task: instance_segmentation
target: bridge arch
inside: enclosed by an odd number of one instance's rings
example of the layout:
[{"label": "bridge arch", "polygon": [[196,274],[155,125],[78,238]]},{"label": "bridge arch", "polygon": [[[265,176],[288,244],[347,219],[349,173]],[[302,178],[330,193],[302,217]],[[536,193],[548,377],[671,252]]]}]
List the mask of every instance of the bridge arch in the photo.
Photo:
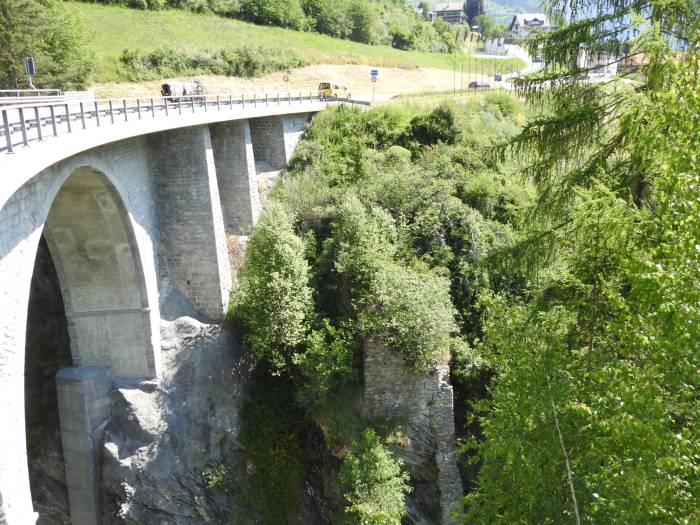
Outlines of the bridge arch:
[{"label": "bridge arch", "polygon": [[55,197],[45,223],[43,232],[57,271],[67,319],[73,362],[76,366],[98,365],[111,367],[113,375],[118,377],[143,378],[156,376],[154,351],[151,337],[150,310],[141,260],[138,248],[125,206],[116,188],[104,174],[95,168],[84,166],[75,170],[63,184]]},{"label": "bridge arch", "polygon": [[12,277],[0,289],[0,387],[0,406],[4,421],[0,442],[0,514],[10,525],[34,523],[35,516],[29,484],[25,422],[25,348],[28,306],[35,260],[40,244],[47,248],[56,270],[66,316],[73,364],[77,366],[108,365],[116,378],[145,379],[159,375],[159,317],[156,259],[158,241],[155,214],[144,202],[152,202],[152,177],[147,155],[140,155],[136,144],[127,144],[132,156],[128,165],[120,167],[97,151],[71,158],[42,172],[29,181],[0,206],[0,274]]}]

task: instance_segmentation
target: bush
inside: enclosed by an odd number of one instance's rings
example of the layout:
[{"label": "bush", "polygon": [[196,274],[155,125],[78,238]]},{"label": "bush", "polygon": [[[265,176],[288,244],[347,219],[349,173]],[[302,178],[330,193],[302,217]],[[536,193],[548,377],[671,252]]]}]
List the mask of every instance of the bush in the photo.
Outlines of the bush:
[{"label": "bush", "polygon": [[66,89],[81,89],[85,87],[94,66],[94,53],[88,48],[88,32],[83,20],[72,14],[61,2],[54,0],[1,0],[0,5],[0,82],[0,87],[11,88],[28,87],[24,67],[24,56],[34,56],[38,72],[33,81],[37,88]]},{"label": "bush", "polygon": [[448,144],[452,144],[456,142],[459,135],[459,129],[456,123],[455,111],[453,107],[447,104],[442,104],[425,115],[419,115],[411,119],[407,132],[407,142],[416,142],[421,145],[432,145],[441,142]]},{"label": "bush", "polygon": [[171,48],[163,48],[145,53],[138,50],[124,50],[120,58],[121,63],[132,75],[134,79],[154,79],[184,75],[210,74],[241,77],[257,77],[271,72],[283,70],[304,65],[304,61],[293,53],[256,46],[245,45],[231,50],[224,49],[193,54]]},{"label": "bush", "polygon": [[375,7],[366,0],[354,0],[350,6],[349,11],[349,19],[351,30],[350,37],[353,41],[370,44],[377,44],[380,40],[379,19],[380,17]]},{"label": "bush", "polygon": [[343,6],[341,1],[337,0],[302,0],[302,8],[306,16],[309,27],[320,33],[326,34],[334,37],[347,38],[349,34],[346,10]]},{"label": "bush", "polygon": [[306,338],[312,305],[311,290],[309,286],[309,268],[304,256],[304,247],[301,239],[294,234],[292,219],[281,205],[273,202],[269,205],[250,238],[245,263],[241,271],[239,287],[232,295],[229,317],[232,323],[242,329],[244,340],[258,357],[268,360],[273,368],[280,371],[288,368],[291,363],[293,350]]},{"label": "bush", "polygon": [[358,301],[360,326],[367,337],[375,337],[389,347],[401,352],[412,365],[423,368],[444,358],[447,354],[451,333],[456,330],[454,319],[454,311],[449,294],[450,283],[448,279],[437,276],[429,272],[421,272],[386,261],[379,268],[374,277],[370,288],[362,294],[362,298]]},{"label": "bush", "polygon": [[350,517],[350,523],[361,524],[394,525],[401,522],[407,511],[403,495],[411,491],[408,474],[402,471],[402,462],[394,458],[388,449],[372,429],[366,429],[360,438],[353,443],[353,451],[344,458],[340,473],[340,479],[345,489],[345,497],[348,502],[346,510]]},{"label": "bush", "polygon": [[261,25],[271,25],[300,30],[304,29],[306,24],[305,20],[304,13],[298,0],[242,0],[240,7],[240,15],[242,19]]}]

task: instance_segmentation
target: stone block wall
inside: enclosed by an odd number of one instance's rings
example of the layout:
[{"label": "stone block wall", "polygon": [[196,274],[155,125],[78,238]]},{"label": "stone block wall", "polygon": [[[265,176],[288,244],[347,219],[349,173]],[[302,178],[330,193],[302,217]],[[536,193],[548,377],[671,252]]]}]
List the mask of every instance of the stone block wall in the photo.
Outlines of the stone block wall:
[{"label": "stone block wall", "polygon": [[217,124],[210,127],[217,177],[226,231],[238,235],[247,234],[255,223],[260,213],[260,200],[250,127],[248,120],[242,120]]},{"label": "stone block wall", "polygon": [[461,479],[456,465],[453,390],[449,382],[449,365],[441,363],[424,372],[417,372],[408,365],[402,355],[373,340],[366,340],[363,347],[364,381],[364,411],[370,419],[398,419],[406,423],[404,427],[409,444],[396,452],[404,460],[414,484],[414,493],[409,497],[417,512],[428,522],[447,524],[453,523],[450,514],[458,509],[458,503],[463,494]]},{"label": "stone block wall", "polygon": [[249,121],[254,154],[256,163],[263,163],[273,170],[281,170],[285,166],[288,159],[284,133],[283,121],[283,117],[279,116],[273,116],[253,119]]},{"label": "stone block wall", "polygon": [[151,139],[156,186],[162,255],[161,272],[166,264],[171,277],[173,286],[182,292],[198,310],[214,320],[222,321],[232,284],[227,252],[223,216],[209,128],[203,126],[187,128],[155,134]]}]

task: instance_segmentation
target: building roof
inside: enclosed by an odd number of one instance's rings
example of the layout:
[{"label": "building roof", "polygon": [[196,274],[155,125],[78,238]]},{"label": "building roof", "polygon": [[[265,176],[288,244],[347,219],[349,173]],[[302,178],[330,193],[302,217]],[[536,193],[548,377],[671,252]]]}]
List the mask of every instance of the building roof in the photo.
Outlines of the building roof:
[{"label": "building roof", "polygon": [[542,23],[537,25],[549,26],[549,21],[547,15],[543,13],[516,13],[510,26],[512,28],[516,20],[521,28],[522,27],[532,24],[534,22],[540,22]]},{"label": "building roof", "polygon": [[436,6],[435,11],[439,13],[439,12],[452,11],[464,11],[464,2],[447,2],[445,3],[438,3]]}]

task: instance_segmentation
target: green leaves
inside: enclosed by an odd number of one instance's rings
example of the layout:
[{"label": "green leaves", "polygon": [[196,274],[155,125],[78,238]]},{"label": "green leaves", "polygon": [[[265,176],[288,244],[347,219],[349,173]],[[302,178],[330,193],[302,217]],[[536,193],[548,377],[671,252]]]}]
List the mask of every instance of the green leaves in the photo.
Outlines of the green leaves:
[{"label": "green leaves", "polygon": [[393,458],[387,447],[372,429],[366,429],[360,438],[353,443],[353,451],[344,458],[340,473],[340,479],[346,491],[344,495],[349,503],[346,512],[350,518],[347,523],[359,524],[398,525],[407,512],[403,495],[411,491],[408,474],[402,471],[402,462]]},{"label": "green leaves", "polygon": [[303,242],[294,233],[292,219],[280,204],[271,201],[249,241],[246,262],[241,271],[240,281],[231,301],[229,316],[232,322],[243,329],[245,340],[258,357],[267,359],[278,372],[289,368],[295,348],[303,342],[308,331],[312,310],[312,297],[309,285],[309,267],[303,255]]}]

